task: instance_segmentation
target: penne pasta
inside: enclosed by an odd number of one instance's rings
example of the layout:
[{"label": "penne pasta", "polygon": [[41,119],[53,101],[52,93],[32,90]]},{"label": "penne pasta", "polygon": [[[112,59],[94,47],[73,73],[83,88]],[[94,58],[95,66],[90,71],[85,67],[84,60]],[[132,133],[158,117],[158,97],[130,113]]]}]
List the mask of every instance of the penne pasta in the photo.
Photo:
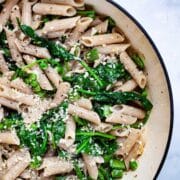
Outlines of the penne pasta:
[{"label": "penne pasta", "polygon": [[44,70],[45,73],[48,78],[56,88],[58,88],[60,83],[62,82],[62,78],[61,77],[56,70],[49,65],[47,68],[47,69]]},{"label": "penne pasta", "polygon": [[32,6],[38,1],[36,0],[23,0],[22,15],[22,23],[26,25],[31,26],[32,24]]},{"label": "penne pasta", "polygon": [[47,157],[45,158],[44,158],[43,162],[40,168],[38,169],[44,169],[43,175],[44,177],[48,177],[56,174],[63,174],[71,172],[73,169],[73,164],[71,162],[59,159],[58,157]]},{"label": "penne pasta", "polygon": [[138,140],[141,135],[143,130],[135,129],[131,129],[131,130],[128,136],[124,141],[121,146],[116,152],[117,155],[127,156],[132,148]]},{"label": "penne pasta", "polygon": [[80,107],[70,104],[68,108],[68,113],[72,115],[77,115],[79,117],[89,121],[95,124],[100,124],[101,122],[100,118],[99,118],[98,114],[93,111],[88,110],[84,108]]},{"label": "penne pasta", "polygon": [[115,112],[117,111],[118,112],[121,114],[121,113],[127,115],[131,116],[136,117],[139,119],[144,119],[145,116],[145,112],[142,110],[138,108],[132,107],[134,106],[122,105],[115,105],[114,107],[113,105],[112,111]]},{"label": "penne pasta", "polygon": [[6,24],[10,16],[11,8],[12,10],[13,6],[17,4],[19,0],[6,0],[6,2],[3,9],[2,10],[0,14],[0,32],[2,32],[3,28]]},{"label": "penne pasta", "polygon": [[69,83],[65,82],[61,82],[63,83],[60,83],[58,89],[57,87],[57,91],[51,104],[51,108],[54,107],[55,107],[61,104],[68,95],[68,93],[70,89],[70,87],[71,87]]},{"label": "penne pasta", "polygon": [[[48,39],[52,39],[59,38],[63,35],[65,34],[65,30],[58,30],[60,31],[56,31],[48,33],[45,35]],[[41,32],[40,32],[41,34],[43,33]]]},{"label": "penne pasta", "polygon": [[83,154],[82,157],[83,155],[83,159],[85,163],[85,165],[87,169],[89,175],[93,180],[97,180],[98,176],[98,170],[97,161],[98,163],[102,163],[105,161],[101,158],[97,157],[90,156],[92,155]]},{"label": "penne pasta", "polygon": [[109,123],[118,124],[122,124],[129,125],[133,124],[137,121],[137,117],[135,117],[128,115],[122,114],[121,111],[114,111],[113,113],[106,118],[105,122]]},{"label": "penne pasta", "polygon": [[62,148],[66,150],[71,146],[73,145],[75,141],[76,125],[72,117],[69,117],[66,122],[66,126],[65,137],[64,139],[60,139],[60,145],[58,145]]},{"label": "penne pasta", "polygon": [[107,123],[102,122],[98,125],[91,125],[95,131],[97,131],[105,133],[109,132],[113,127],[112,125]]},{"label": "penne pasta", "polygon": [[128,137],[129,133],[130,133],[130,129],[128,128],[121,128],[123,127],[119,128],[115,130],[110,131],[110,135],[111,134],[118,137]]},{"label": "penne pasta", "polygon": [[[48,79],[44,73],[39,67],[40,66],[37,65],[33,66],[32,70],[37,76],[37,80],[42,89],[48,90],[50,90],[48,91],[53,90],[53,88],[51,84]],[[36,62],[36,58],[33,57],[28,55],[24,55],[23,58],[27,64],[30,64],[34,62],[35,60]]]},{"label": "penne pasta", "polygon": [[108,21],[107,20],[103,22],[102,22],[99,24],[93,27],[84,33],[82,36],[94,36],[96,34],[103,34],[107,32],[108,26]]},{"label": "penne pasta", "polygon": [[85,4],[84,0],[41,0],[41,2],[46,3],[59,4],[70,5],[76,7],[80,7],[84,6],[84,2]]},{"label": "penne pasta", "polygon": [[0,132],[0,145],[2,143],[3,144],[18,145],[20,145],[20,141],[18,137],[15,132],[11,131],[13,132]]},{"label": "penne pasta", "polygon": [[8,65],[6,63],[2,52],[0,52],[0,72],[4,73],[3,74],[9,71]]},{"label": "penne pasta", "polygon": [[21,18],[20,9],[18,5],[17,5],[13,6],[13,7],[11,11],[10,18],[13,25],[16,30],[20,29],[19,28],[17,20],[18,18],[21,22]]},{"label": "penne pasta", "polygon": [[15,79],[11,81],[10,81],[9,85],[10,83],[10,87],[11,87],[18,90],[19,91],[23,93],[32,95],[33,93],[31,88],[26,85],[22,79],[18,78],[16,79]]},{"label": "penne pasta", "polygon": [[36,3],[33,7],[33,12],[38,13],[36,14],[47,15],[47,14],[54,15],[69,16],[74,16],[76,13],[76,9],[71,6],[65,5],[50,4],[46,3]]},{"label": "penne pasta", "polygon": [[76,26],[76,22],[80,19],[80,16],[77,16],[75,17],[63,19],[53,20],[49,22],[46,23],[42,30],[42,33],[45,34],[50,33],[48,32],[53,32],[62,30],[71,29],[75,27]]},{"label": "penne pasta", "polygon": [[86,98],[82,98],[84,97],[81,98],[75,102],[75,105],[79,106],[88,110],[92,110],[93,107],[92,104],[91,100],[90,100]]},{"label": "penne pasta", "polygon": [[142,154],[144,150],[145,143],[142,137],[142,135],[132,148],[128,155],[126,156],[124,161],[125,161],[126,168],[129,169],[129,165],[130,161],[135,160],[136,160],[138,156],[142,155]]},{"label": "penne pasta", "polygon": [[42,47],[37,46],[29,44],[28,45],[22,41],[16,39],[15,42],[16,46],[17,44],[18,49],[21,53],[28,54],[36,57],[43,58],[49,58],[51,57],[47,49]]},{"label": "penne pasta", "polygon": [[20,92],[14,89],[7,87],[3,85],[0,85],[0,97],[6,98],[11,100],[16,101],[20,103],[26,104],[27,105],[31,105],[35,104],[35,100],[33,95],[28,95]]},{"label": "penne pasta", "polygon": [[3,120],[4,116],[4,111],[3,107],[0,107],[0,122]]},{"label": "penne pasta", "polygon": [[121,63],[125,66],[125,68],[131,75],[136,82],[139,86],[139,87],[143,89],[145,87],[147,79],[146,78],[146,77],[143,72],[138,70],[137,67],[133,61],[126,52],[122,52],[120,55],[120,59]]},{"label": "penne pasta", "polygon": [[73,42],[77,42],[81,35],[88,27],[92,22],[93,21],[92,18],[87,17],[83,17],[77,21],[77,23],[76,27],[72,32],[70,36],[70,41]]},{"label": "penne pasta", "polygon": [[19,109],[19,103],[18,103],[14,101],[12,101],[8,99],[1,97],[0,98],[0,104],[11,109],[16,110],[18,111]]},{"label": "penne pasta", "polygon": [[130,44],[111,44],[113,45],[99,46],[95,48],[97,49],[99,53],[104,54],[118,54],[124,51],[129,47],[130,47]]},{"label": "penne pasta", "polygon": [[17,151],[7,160],[7,167],[3,173],[2,177],[1,175],[2,180],[13,180],[17,178],[28,166],[29,165],[31,160],[29,152],[25,149],[21,149],[23,150]]},{"label": "penne pasta", "polygon": [[19,66],[25,65],[24,64],[24,63],[22,59],[22,57],[20,53],[18,48],[17,47],[15,43],[16,36],[14,31],[8,30],[10,29],[5,28],[5,30],[7,38],[8,44],[10,49],[11,55],[13,59],[17,64]]},{"label": "penne pasta", "polygon": [[124,41],[124,37],[117,33],[113,33],[111,34],[105,34],[92,36],[82,37],[81,40],[82,44],[88,47],[98,46],[100,45],[111,44],[116,43],[120,43]]},{"label": "penne pasta", "polygon": [[32,22],[32,28],[36,30],[37,29],[39,28],[42,22],[42,15],[36,14],[34,14],[32,18],[33,19]]},{"label": "penne pasta", "polygon": [[116,91],[127,92],[132,91],[137,87],[137,83],[132,79],[125,82],[125,83],[120,85],[120,86],[115,88],[114,91]]}]

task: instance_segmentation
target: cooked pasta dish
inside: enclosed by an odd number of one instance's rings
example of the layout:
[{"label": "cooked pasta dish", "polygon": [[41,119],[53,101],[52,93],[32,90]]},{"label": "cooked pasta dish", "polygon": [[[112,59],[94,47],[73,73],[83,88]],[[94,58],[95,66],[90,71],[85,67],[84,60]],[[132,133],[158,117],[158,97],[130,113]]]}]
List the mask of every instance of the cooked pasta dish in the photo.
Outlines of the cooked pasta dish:
[{"label": "cooked pasta dish", "polygon": [[149,99],[147,90],[148,80],[145,65],[145,59],[142,53],[137,51],[111,17],[97,13],[94,8],[85,4],[84,0],[0,0],[0,127],[0,180],[22,180],[26,179],[37,180],[77,180],[98,180],[122,179],[123,175],[138,168],[138,158],[143,152],[145,144],[144,133],[146,124],[153,106]]}]

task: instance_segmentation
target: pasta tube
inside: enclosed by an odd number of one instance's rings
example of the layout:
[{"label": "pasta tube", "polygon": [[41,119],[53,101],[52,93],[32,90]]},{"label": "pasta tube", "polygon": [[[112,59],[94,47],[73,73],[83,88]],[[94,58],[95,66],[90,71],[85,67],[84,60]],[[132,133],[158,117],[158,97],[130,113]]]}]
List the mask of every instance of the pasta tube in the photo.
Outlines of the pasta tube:
[{"label": "pasta tube", "polygon": [[125,68],[131,75],[136,82],[139,86],[139,87],[143,89],[146,85],[146,81],[147,81],[146,77],[143,72],[138,70],[136,65],[126,52],[122,52],[120,55],[120,59],[121,63],[125,66]]},{"label": "pasta tube", "polygon": [[74,16],[76,13],[75,7],[74,9],[72,6],[62,5],[52,4],[42,3],[38,3],[33,6],[33,11],[38,14],[44,15],[48,14],[53,15],[70,16]]},{"label": "pasta tube", "polygon": [[82,37],[81,40],[82,44],[88,47],[90,47],[102,45],[108,44],[119,43],[123,41],[124,41],[124,37],[117,33],[113,33],[111,34],[105,34],[92,36]]}]

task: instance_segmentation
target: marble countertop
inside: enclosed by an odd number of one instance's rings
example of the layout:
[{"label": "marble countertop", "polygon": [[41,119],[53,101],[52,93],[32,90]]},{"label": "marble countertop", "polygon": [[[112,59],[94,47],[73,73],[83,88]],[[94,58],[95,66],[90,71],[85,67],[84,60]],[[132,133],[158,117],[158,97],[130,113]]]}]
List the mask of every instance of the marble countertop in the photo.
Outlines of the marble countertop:
[{"label": "marble countertop", "polygon": [[139,21],[146,30],[153,40],[158,48],[163,58],[170,77],[174,98],[175,113],[174,116],[174,127],[172,140],[169,152],[163,168],[157,180],[175,180],[179,179],[180,167],[180,135],[179,131],[180,125],[180,92],[179,94],[180,86],[180,0],[132,0],[113,0],[117,2]]}]

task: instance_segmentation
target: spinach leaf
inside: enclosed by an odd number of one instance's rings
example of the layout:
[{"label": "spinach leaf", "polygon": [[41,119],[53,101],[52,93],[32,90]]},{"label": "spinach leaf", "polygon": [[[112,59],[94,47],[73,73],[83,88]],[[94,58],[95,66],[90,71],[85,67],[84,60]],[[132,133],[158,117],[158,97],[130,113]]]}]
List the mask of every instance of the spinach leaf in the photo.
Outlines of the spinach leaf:
[{"label": "spinach leaf", "polygon": [[20,25],[20,22],[19,24],[20,28],[24,34],[25,34],[32,39],[33,44],[43,47],[47,47],[51,55],[55,58],[60,58],[64,60],[65,61],[73,60],[77,58],[72,54],[68,52],[65,48],[58,44],[53,41],[49,41],[46,39],[37,35],[33,29],[29,26],[25,25]]},{"label": "spinach leaf", "polygon": [[4,117],[4,118],[0,123],[0,131],[7,130],[18,127],[21,125],[22,125],[23,121],[22,123],[22,119],[21,115],[16,112],[13,112],[8,115],[9,116]]},{"label": "spinach leaf", "polygon": [[108,28],[109,32],[112,32],[112,30],[115,26],[116,28],[116,23],[109,15],[106,19],[108,20]]},{"label": "spinach leaf", "polygon": [[93,10],[78,10],[77,12],[77,16],[78,15],[89,17],[93,19],[95,19],[96,15],[96,12]]},{"label": "spinach leaf", "polygon": [[107,134],[98,132],[86,131],[77,131],[76,135],[76,139],[77,147],[76,151],[78,154],[81,153],[85,153],[90,154],[95,156],[108,154],[112,154],[116,151],[117,147],[116,139],[114,136]]},{"label": "spinach leaf", "polygon": [[134,54],[132,57],[132,59],[138,67],[139,69],[144,70],[145,66],[144,63],[144,59],[141,58],[138,54]]},{"label": "spinach leaf", "polygon": [[127,73],[125,70],[123,65],[119,63],[109,63],[105,64],[106,65],[101,64],[95,68],[95,71],[97,75],[101,78],[106,86],[113,83],[115,81],[119,79],[120,79],[124,78]]},{"label": "spinach leaf", "polygon": [[147,111],[151,110],[153,106],[152,104],[147,98],[136,92],[110,92],[106,91],[102,92],[93,92],[82,89],[77,90],[83,95],[93,96],[93,100],[96,102],[110,104],[127,104],[128,102],[135,101],[139,101],[145,110]]}]

